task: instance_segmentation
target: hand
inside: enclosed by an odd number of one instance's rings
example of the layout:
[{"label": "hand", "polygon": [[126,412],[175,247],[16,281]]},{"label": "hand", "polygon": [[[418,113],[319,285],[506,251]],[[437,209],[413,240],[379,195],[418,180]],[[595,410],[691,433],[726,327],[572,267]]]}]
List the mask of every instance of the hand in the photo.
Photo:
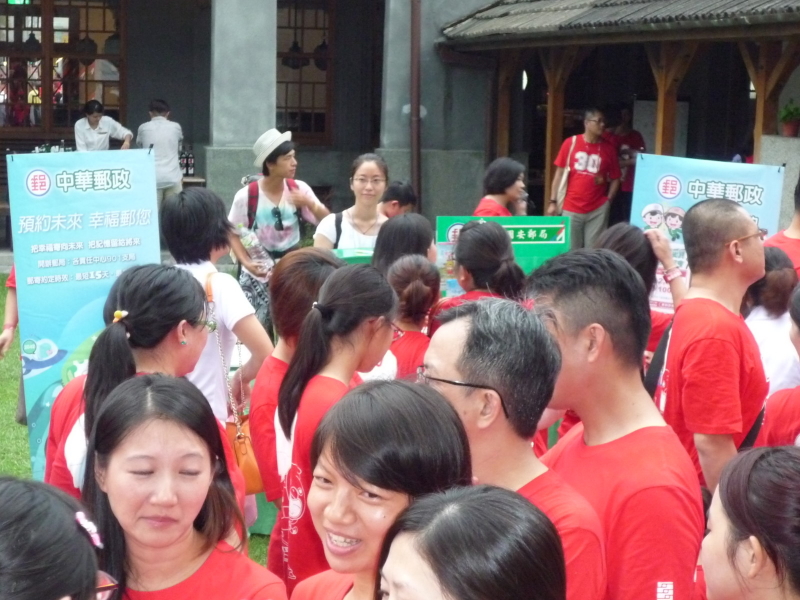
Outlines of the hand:
[{"label": "hand", "polygon": [[312,203],[312,200],[298,190],[296,190],[291,192],[289,197],[291,202],[298,208],[303,208],[310,207]]},{"label": "hand", "polygon": [[669,238],[661,230],[655,229],[644,231],[644,234],[650,243],[657,258],[665,270],[674,267],[675,263]]},{"label": "hand", "polygon": [[514,202],[515,210],[515,216],[527,216],[527,200],[520,198]]},{"label": "hand", "polygon": [[557,216],[558,212],[558,203],[556,202],[548,202],[548,204],[545,211],[545,216]]},{"label": "hand", "polygon": [[255,276],[260,277],[266,277],[269,273],[269,269],[266,265],[250,260],[242,263],[242,266]]},{"label": "hand", "polygon": [[125,139],[122,144],[121,146],[121,150],[126,150],[130,149],[130,139]]},{"label": "hand", "polygon": [[0,337],[0,359],[5,357],[5,355],[12,343],[14,338],[14,329],[4,329]]}]

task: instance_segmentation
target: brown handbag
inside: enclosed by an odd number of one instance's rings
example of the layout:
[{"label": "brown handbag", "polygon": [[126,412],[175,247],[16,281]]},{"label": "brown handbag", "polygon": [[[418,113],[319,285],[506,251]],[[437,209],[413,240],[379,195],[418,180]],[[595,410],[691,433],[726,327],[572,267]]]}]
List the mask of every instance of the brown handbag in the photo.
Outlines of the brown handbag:
[{"label": "brown handbag", "polygon": [[[226,422],[227,439],[233,448],[235,459],[245,479],[246,495],[258,494],[264,491],[263,483],[253,449],[250,433],[249,416],[241,413],[233,396],[229,378],[229,370],[226,363],[218,327],[215,331],[222,365],[224,381],[226,382],[229,405],[235,422]],[[210,320],[215,320],[213,293],[211,285],[212,272],[206,279],[206,293]],[[237,341],[237,347],[239,354],[240,367],[236,374],[240,379],[240,390],[244,384],[241,380],[241,342]],[[242,405],[244,405],[244,392],[242,391]]]}]

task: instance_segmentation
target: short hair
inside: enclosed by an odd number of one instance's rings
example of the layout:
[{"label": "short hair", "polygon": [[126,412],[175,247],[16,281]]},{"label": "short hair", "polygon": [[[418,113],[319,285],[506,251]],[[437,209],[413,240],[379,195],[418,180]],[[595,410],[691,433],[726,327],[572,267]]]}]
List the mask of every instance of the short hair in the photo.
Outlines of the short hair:
[{"label": "short hair", "polygon": [[262,164],[262,175],[269,176],[269,164],[276,164],[280,157],[287,155],[296,149],[296,144],[290,140],[285,140],[267,156]]},{"label": "short hair", "polygon": [[563,600],[566,596],[565,562],[561,540],[555,526],[539,508],[516,492],[491,486],[480,485],[453,489],[442,493],[428,495],[412,503],[397,519],[385,536],[378,563],[380,569],[384,567],[394,540],[401,534],[413,536],[414,546],[433,573],[446,597],[461,600],[476,600],[518,598],[535,598],[539,600]]},{"label": "short hair", "polygon": [[488,298],[462,304],[445,312],[438,318],[442,324],[463,320],[468,330],[464,346],[455,363],[464,380],[494,388],[500,395],[505,405],[510,423],[519,436],[528,439],[536,433],[538,423],[553,394],[561,363],[561,355],[557,344],[539,317],[519,303],[508,300]]},{"label": "short hair", "polygon": [[753,448],[735,456],[723,469],[718,488],[719,498],[730,523],[727,553],[730,562],[733,566],[738,543],[753,536],[757,539],[773,564],[780,579],[785,582],[794,594],[800,593],[800,447],[794,446]]},{"label": "short hair", "polygon": [[229,220],[222,199],[210,189],[195,186],[186,188],[179,193],[170,195],[164,199],[160,212],[160,227],[170,252],[178,263],[187,264],[194,264],[208,261],[213,251],[230,245],[229,236],[237,234]]},{"label": "short hair", "polygon": [[149,112],[155,113],[161,115],[165,114],[170,112],[170,107],[168,103],[164,100],[160,99],[152,99],[149,105]]},{"label": "short hair", "polygon": [[84,104],[83,110],[84,114],[89,115],[100,113],[100,114],[104,113],[104,106],[100,101],[96,100],[90,100]]},{"label": "short hair", "polygon": [[725,199],[708,199],[697,203],[688,210],[683,221],[682,229],[689,268],[694,273],[703,273],[715,268],[724,252],[726,244],[746,233],[745,223],[750,222],[742,212],[742,208],[736,202]]},{"label": "short hair", "polygon": [[384,274],[386,274],[390,266],[400,257],[411,254],[426,255],[434,239],[433,229],[430,223],[423,215],[413,213],[399,215],[389,220],[382,225],[377,236],[372,258],[372,265]]},{"label": "short hair", "polygon": [[579,249],[550,259],[530,275],[527,285],[527,294],[535,300],[535,307],[538,312],[541,298],[549,298],[554,308],[563,315],[565,326],[575,333],[594,323],[601,325],[610,337],[615,354],[627,365],[640,369],[651,328],[648,293],[641,278],[631,265],[615,252],[604,249]]},{"label": "short hair", "polygon": [[513,249],[509,236],[503,227],[496,222],[469,221],[460,230],[454,253],[456,263],[468,271],[473,278],[476,288],[486,289],[499,296],[515,299],[520,295],[524,282],[524,273],[515,260]]},{"label": "short hair", "polygon": [[585,121],[590,119],[596,116],[604,116],[605,114],[603,110],[596,106],[591,106],[583,109],[583,120]]},{"label": "short hair", "polygon": [[650,242],[639,227],[625,223],[619,223],[604,231],[597,239],[593,248],[603,248],[614,251],[620,255],[635,269],[642,279],[649,294],[655,288],[658,260]]},{"label": "short hair", "polygon": [[424,256],[416,254],[401,257],[389,267],[386,277],[399,299],[398,315],[400,319],[407,320],[421,327],[425,322],[432,307],[439,299],[441,279],[439,269]]},{"label": "short hair", "polygon": [[779,317],[787,312],[793,291],[798,282],[798,275],[791,260],[783,250],[777,247],[764,247],[765,261],[765,276],[750,286],[746,293],[745,299],[749,301],[752,306],[762,306],[771,317]]},{"label": "short hair", "polygon": [[508,157],[502,157],[493,161],[487,168],[484,177],[483,185],[485,194],[504,194],[508,188],[514,185],[520,176],[524,174],[526,170],[525,166],[518,162]]},{"label": "short hair", "polygon": [[411,183],[402,181],[394,181],[388,186],[381,199],[381,202],[386,202],[397,201],[402,208],[409,205],[416,206],[417,202],[417,196]]}]

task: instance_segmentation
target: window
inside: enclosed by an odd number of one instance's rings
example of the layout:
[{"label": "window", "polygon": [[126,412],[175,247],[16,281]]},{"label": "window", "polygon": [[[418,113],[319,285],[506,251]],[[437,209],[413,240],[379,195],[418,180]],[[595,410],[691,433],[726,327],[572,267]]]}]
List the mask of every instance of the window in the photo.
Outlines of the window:
[{"label": "window", "polygon": [[311,144],[325,145],[331,142],[332,121],[330,108],[331,72],[332,64],[330,46],[331,38],[330,17],[332,13],[327,0],[278,0],[277,73],[277,125],[279,129],[292,131],[296,139]]}]

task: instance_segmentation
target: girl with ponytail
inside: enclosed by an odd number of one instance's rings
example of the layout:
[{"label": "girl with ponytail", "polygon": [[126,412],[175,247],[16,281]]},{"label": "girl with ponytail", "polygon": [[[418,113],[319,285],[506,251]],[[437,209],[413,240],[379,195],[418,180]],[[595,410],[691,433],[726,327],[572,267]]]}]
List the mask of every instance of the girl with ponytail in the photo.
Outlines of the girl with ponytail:
[{"label": "girl with ponytail", "polygon": [[466,293],[456,297],[443,299],[434,308],[431,314],[428,335],[431,336],[439,326],[437,316],[446,310],[460,305],[465,302],[486,297],[497,297],[518,300],[521,294],[525,275],[515,260],[509,234],[496,222],[470,221],[463,226],[459,233],[455,251],[456,276],[459,284]]},{"label": "girl with ponytail", "polygon": [[383,358],[392,341],[392,326],[397,304],[396,295],[383,276],[372,266],[361,264],[343,267],[332,273],[321,287],[318,298],[302,323],[294,354],[279,391],[277,417],[284,434],[291,440],[291,456],[278,456],[279,469],[283,461],[291,463],[284,478],[280,514],[281,536],[282,575],[290,595],[296,583],[328,568],[321,542],[316,533],[306,506],[306,500],[312,479],[310,459],[311,442],[316,428],[330,407],[343,397],[351,387],[357,371],[368,372]]}]

